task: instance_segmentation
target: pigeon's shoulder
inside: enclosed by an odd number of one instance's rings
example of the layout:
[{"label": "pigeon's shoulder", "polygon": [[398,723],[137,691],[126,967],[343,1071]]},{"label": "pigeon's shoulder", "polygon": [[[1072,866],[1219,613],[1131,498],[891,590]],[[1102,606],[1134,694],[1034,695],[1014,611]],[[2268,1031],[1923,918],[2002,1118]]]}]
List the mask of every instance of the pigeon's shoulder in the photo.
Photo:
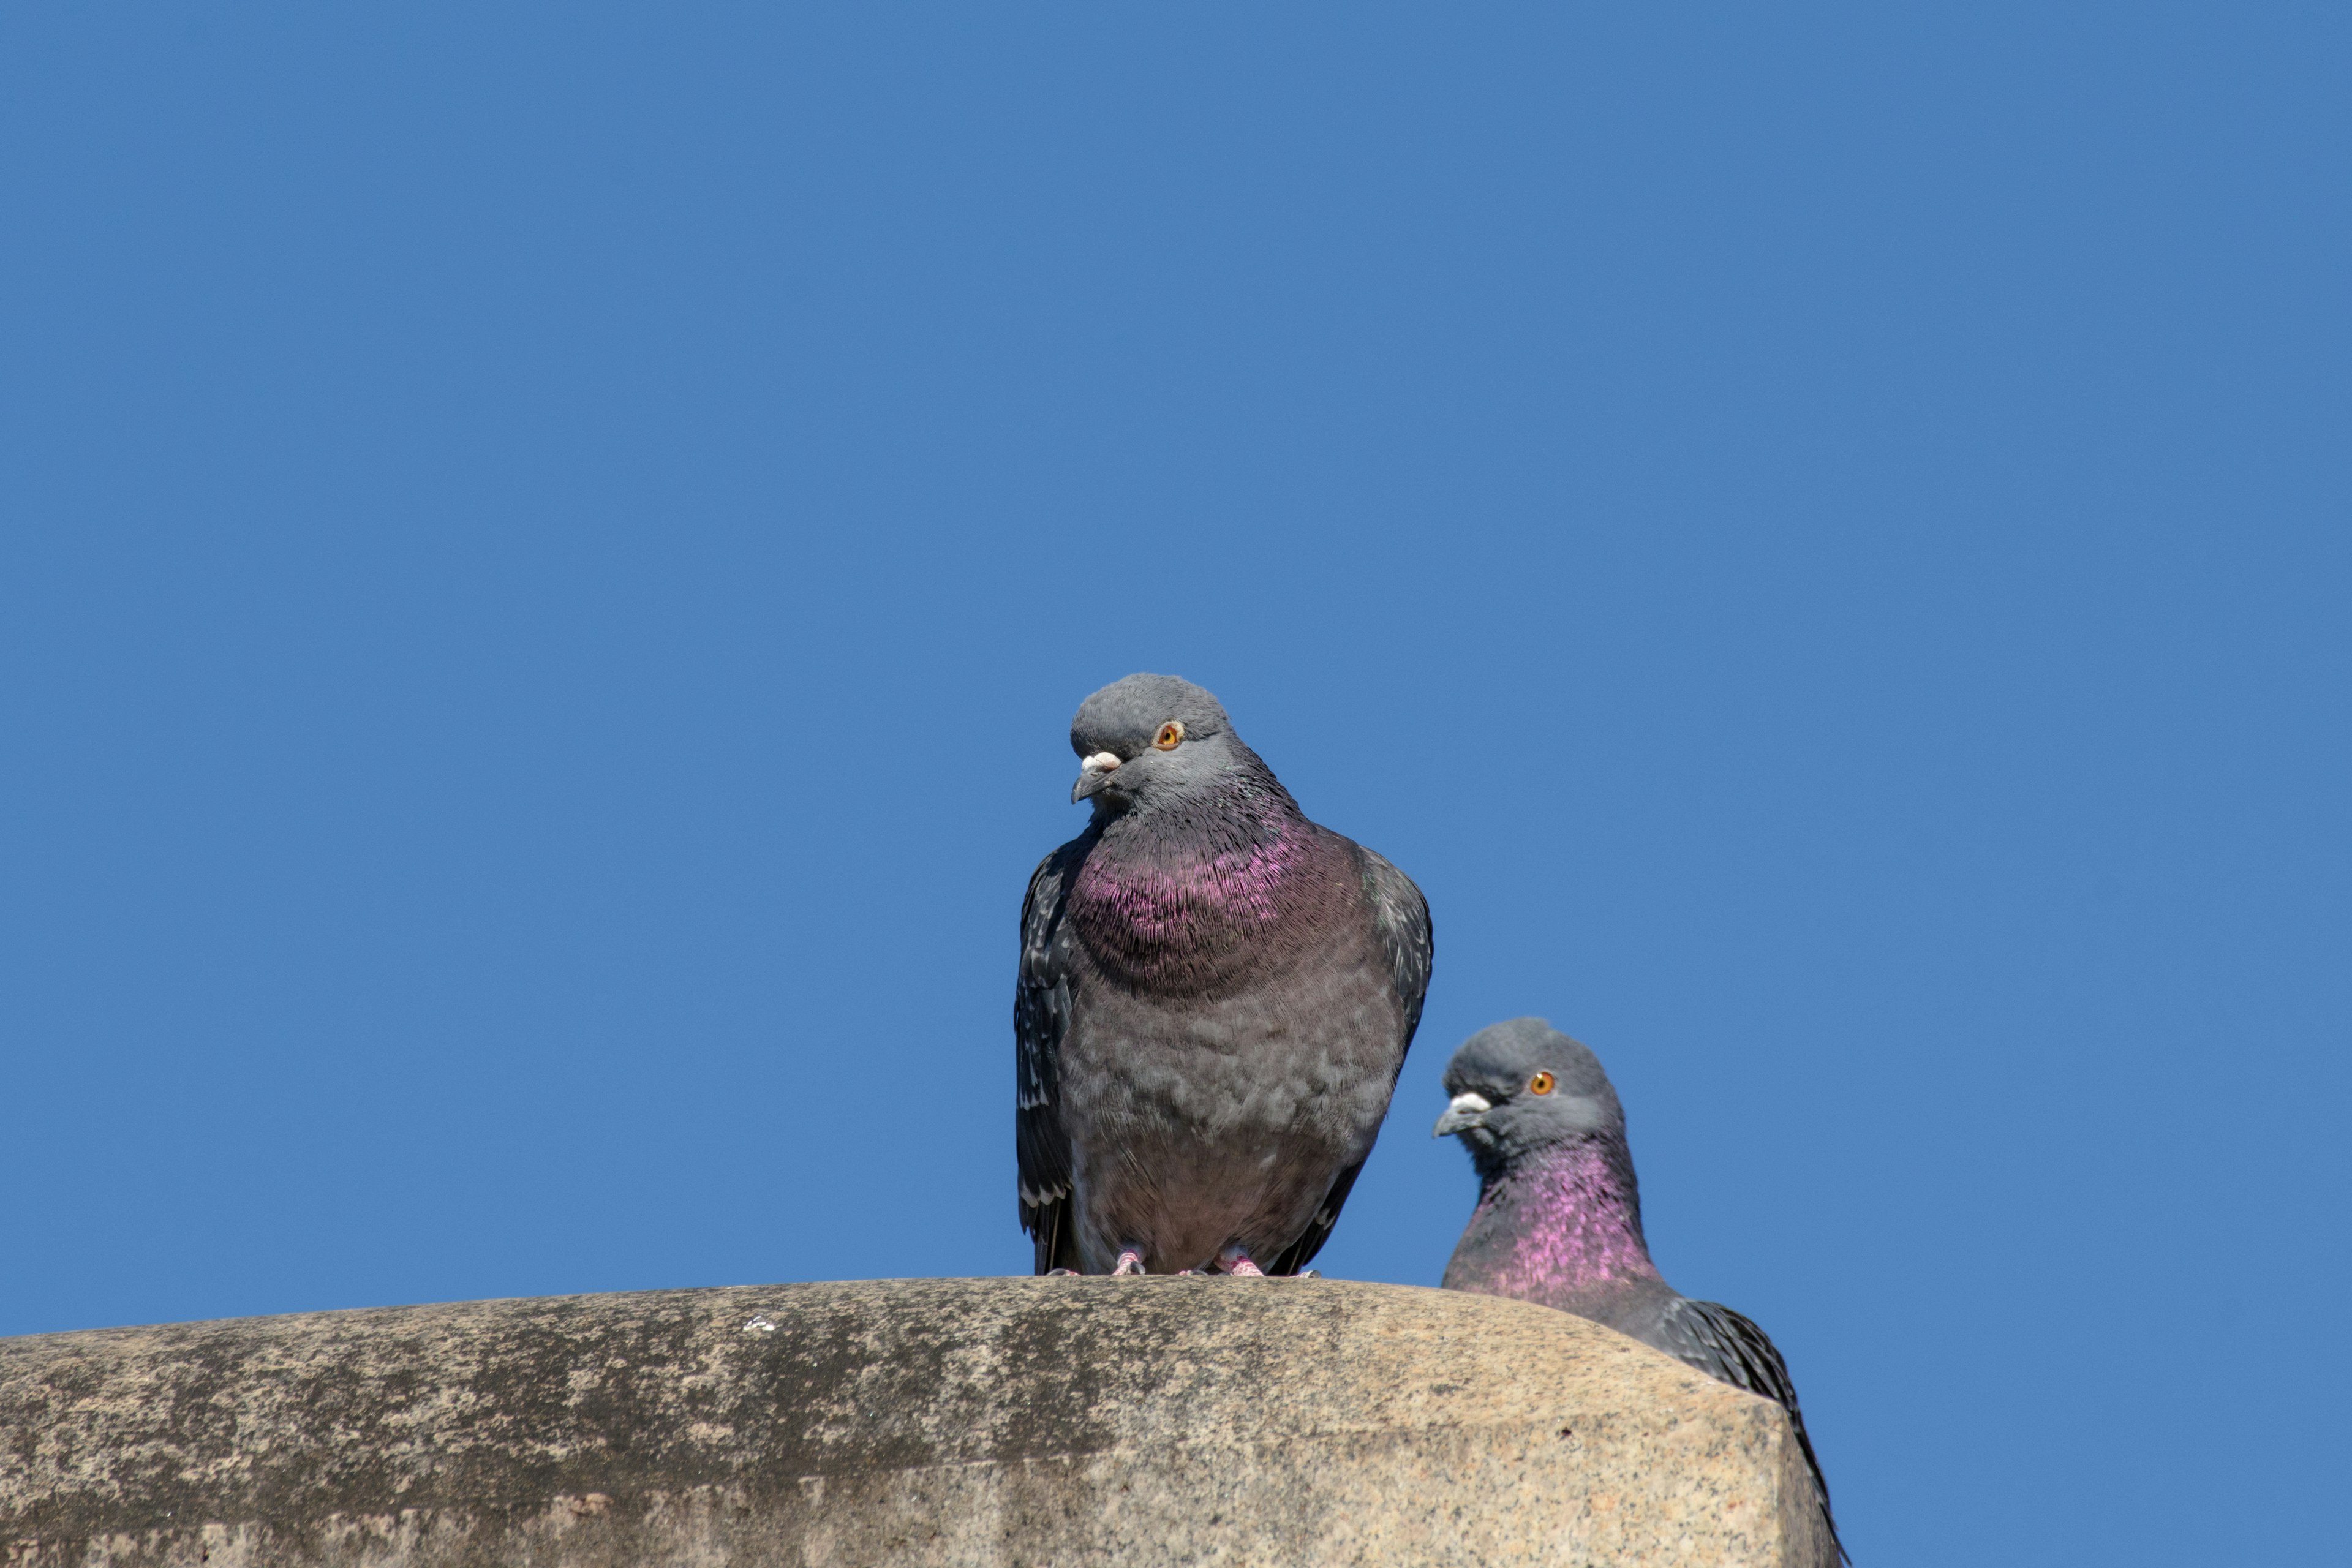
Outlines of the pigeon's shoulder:
[{"label": "pigeon's shoulder", "polygon": [[1805,1426],[1794,1385],[1780,1352],[1760,1327],[1740,1313],[1719,1303],[1677,1298],[1662,1315],[1649,1342],[1694,1368],[1724,1382],[1774,1401],[1785,1409],[1817,1489],[1832,1540],[1841,1559],[1846,1557],[1830,1514],[1827,1486]]},{"label": "pigeon's shoulder", "polygon": [[1069,1264],[1076,1247],[1068,1215],[1072,1183],[1069,1141],[1060,1115],[1059,1057],[1071,1017],[1074,984],[1065,915],[1068,891],[1092,839],[1084,835],[1045,857],[1031,877],[1021,916],[1021,946],[1015,999],[1016,1074],[1016,1146],[1021,1220],[1035,1243],[1037,1272]]},{"label": "pigeon's shoulder", "polygon": [[1433,928],[1426,899],[1414,882],[1383,856],[1351,840],[1344,840],[1361,881],[1363,897],[1388,959],[1392,987],[1405,1013],[1404,1037],[1407,1047],[1416,1032],[1433,964]]}]

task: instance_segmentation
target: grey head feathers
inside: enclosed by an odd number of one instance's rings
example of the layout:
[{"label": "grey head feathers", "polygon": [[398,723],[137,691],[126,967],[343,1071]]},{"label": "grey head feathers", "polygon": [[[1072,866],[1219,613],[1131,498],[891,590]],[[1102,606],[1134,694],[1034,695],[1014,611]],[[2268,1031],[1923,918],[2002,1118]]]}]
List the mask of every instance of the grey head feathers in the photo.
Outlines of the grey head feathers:
[{"label": "grey head feathers", "polygon": [[1296,809],[1265,764],[1234,734],[1226,713],[1213,694],[1175,677],[1139,673],[1124,678],[1087,697],[1073,721],[1069,742],[1083,765],[1071,799],[1093,801],[1097,820],[1192,800],[1220,788],[1276,799],[1288,810]]},{"label": "grey head feathers", "polygon": [[1546,1149],[1595,1137],[1623,1139],[1624,1115],[1618,1097],[1597,1057],[1587,1047],[1537,1016],[1510,1019],[1478,1031],[1459,1047],[1444,1073],[1444,1088],[1454,1102],[1434,1131],[1437,1136],[1460,1135],[1483,1177],[1489,1177]]},{"label": "grey head feathers", "polygon": [[1227,715],[1214,696],[1197,685],[1175,677],[1138,672],[1094,692],[1081,705],[1072,721],[1071,745],[1081,757],[1106,750],[1130,761],[1150,745],[1162,725],[1171,720],[1181,724],[1187,739],[1197,741],[1231,730]]}]

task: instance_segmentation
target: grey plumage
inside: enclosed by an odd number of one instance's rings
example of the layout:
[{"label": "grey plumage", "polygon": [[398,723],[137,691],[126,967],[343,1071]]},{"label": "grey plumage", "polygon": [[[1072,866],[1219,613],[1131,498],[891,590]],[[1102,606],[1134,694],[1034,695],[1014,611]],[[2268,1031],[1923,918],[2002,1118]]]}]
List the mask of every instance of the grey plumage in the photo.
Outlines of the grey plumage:
[{"label": "grey plumage", "polygon": [[1534,1017],[1493,1025],[1466,1040],[1449,1063],[1444,1082],[1454,1100],[1434,1132],[1461,1136],[1481,1180],[1480,1200],[1443,1278],[1445,1288],[1529,1300],[1597,1321],[1665,1352],[1705,1373],[1782,1405],[1811,1473],[1819,1505],[1818,1563],[1827,1565],[1844,1560],[1825,1485],[1784,1360],[1761,1328],[1728,1307],[1683,1297],[1663,1279],[1648,1254],[1622,1104],[1598,1059],[1587,1047]]},{"label": "grey plumage", "polygon": [[1088,827],[1037,867],[1024,900],[1015,1012],[1020,1210],[1040,1274],[1057,1268],[1108,1273],[1130,1247],[1150,1272],[1236,1267],[1241,1259],[1276,1275],[1302,1269],[1328,1237],[1376,1135],[1420,1015],[1432,962],[1431,921],[1419,889],[1383,858],[1309,821],[1207,691],[1174,678],[1137,674],[1088,697],[1072,723],[1071,746],[1087,763],[1072,797],[1094,803]]}]

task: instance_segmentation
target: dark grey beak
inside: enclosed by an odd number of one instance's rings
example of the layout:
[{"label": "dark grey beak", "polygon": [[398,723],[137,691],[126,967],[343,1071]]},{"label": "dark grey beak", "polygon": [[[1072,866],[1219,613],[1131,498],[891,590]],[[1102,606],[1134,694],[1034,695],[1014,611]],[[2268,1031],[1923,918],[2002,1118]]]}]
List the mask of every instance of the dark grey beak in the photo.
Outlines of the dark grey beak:
[{"label": "dark grey beak", "polygon": [[1491,1103],[1476,1093],[1465,1093],[1454,1098],[1447,1111],[1434,1124],[1433,1137],[1440,1137],[1455,1134],[1485,1125],[1485,1114],[1492,1109]]},{"label": "dark grey beak", "polygon": [[1121,764],[1119,757],[1105,751],[1084,758],[1081,773],[1074,786],[1071,798],[1073,804],[1087,799],[1100,791]]}]

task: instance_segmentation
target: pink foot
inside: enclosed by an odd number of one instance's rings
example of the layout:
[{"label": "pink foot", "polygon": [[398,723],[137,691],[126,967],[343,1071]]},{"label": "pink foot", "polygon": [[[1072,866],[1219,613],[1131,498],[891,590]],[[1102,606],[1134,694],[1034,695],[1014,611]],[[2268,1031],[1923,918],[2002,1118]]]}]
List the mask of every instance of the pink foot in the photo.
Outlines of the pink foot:
[{"label": "pink foot", "polygon": [[1112,1272],[1115,1277],[1140,1276],[1147,1272],[1142,1257],[1137,1249],[1131,1247],[1122,1250]]},{"label": "pink foot", "polygon": [[1242,1247],[1229,1247],[1220,1253],[1219,1262],[1224,1272],[1232,1276],[1246,1278],[1265,1278],[1264,1271]]}]

